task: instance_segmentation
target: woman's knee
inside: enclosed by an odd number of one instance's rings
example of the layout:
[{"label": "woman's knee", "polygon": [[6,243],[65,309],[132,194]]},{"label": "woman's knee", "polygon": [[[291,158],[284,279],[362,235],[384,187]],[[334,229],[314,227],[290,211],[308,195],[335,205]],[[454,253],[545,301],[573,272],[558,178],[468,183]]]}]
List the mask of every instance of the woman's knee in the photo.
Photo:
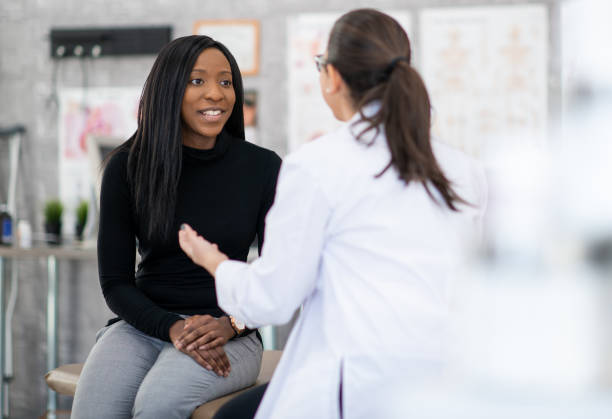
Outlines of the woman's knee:
[{"label": "woman's knee", "polygon": [[168,419],[187,419],[195,409],[197,407],[188,401],[175,397],[162,391],[145,391],[141,388],[137,394],[134,402],[133,411],[133,419],[157,419],[161,418]]}]

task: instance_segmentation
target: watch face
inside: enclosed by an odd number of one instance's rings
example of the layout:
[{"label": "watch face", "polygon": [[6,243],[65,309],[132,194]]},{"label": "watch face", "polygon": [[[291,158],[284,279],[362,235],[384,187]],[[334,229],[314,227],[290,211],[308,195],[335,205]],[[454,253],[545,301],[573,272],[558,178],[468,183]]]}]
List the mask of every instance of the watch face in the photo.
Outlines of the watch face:
[{"label": "watch face", "polygon": [[245,324],[237,319],[233,317],[232,316],[232,321],[234,325],[235,329],[242,331],[244,328],[245,330]]}]

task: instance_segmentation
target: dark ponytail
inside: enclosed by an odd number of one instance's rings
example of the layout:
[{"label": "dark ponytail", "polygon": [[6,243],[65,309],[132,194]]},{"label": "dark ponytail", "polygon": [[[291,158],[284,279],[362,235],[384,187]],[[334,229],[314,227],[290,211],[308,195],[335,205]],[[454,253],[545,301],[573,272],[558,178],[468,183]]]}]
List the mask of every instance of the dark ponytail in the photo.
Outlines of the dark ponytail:
[{"label": "dark ponytail", "polygon": [[[347,13],[336,21],[330,35],[327,62],[336,68],[349,88],[354,108],[359,109],[361,120],[368,124],[357,136],[360,142],[366,132],[373,130],[377,133],[383,126],[391,156],[391,160],[378,176],[382,175],[391,167],[396,169],[401,179],[407,184],[412,181],[420,182],[432,199],[436,200],[431,189],[431,184],[438,191],[447,206],[454,211],[458,210],[457,203],[466,203],[454,190],[435,159],[430,142],[431,108],[428,92],[420,75],[411,65],[411,49],[409,39],[400,24],[389,16],[373,9],[359,9]],[[380,103],[380,109],[373,115],[364,115],[363,110],[365,105],[376,101]]]}]

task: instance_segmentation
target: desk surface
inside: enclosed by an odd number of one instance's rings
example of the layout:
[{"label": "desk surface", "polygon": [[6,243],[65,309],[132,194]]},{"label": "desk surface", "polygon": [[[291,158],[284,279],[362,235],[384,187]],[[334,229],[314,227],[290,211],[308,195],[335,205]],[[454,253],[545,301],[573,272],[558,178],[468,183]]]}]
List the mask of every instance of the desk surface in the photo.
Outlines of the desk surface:
[{"label": "desk surface", "polygon": [[0,257],[21,258],[32,258],[54,256],[59,259],[79,259],[83,260],[96,259],[96,248],[91,246],[83,245],[69,245],[47,246],[42,245],[29,248],[25,248],[14,246],[0,246]]}]

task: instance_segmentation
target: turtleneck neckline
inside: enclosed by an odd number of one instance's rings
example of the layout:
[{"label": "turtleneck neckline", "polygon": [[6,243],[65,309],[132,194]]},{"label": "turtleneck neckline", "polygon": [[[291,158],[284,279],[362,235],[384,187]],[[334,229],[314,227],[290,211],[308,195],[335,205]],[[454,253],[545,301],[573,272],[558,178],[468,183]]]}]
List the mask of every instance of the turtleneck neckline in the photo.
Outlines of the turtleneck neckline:
[{"label": "turtleneck neckline", "polygon": [[232,139],[230,135],[225,132],[223,129],[220,134],[217,136],[214,147],[210,149],[200,149],[188,146],[183,144],[182,147],[184,155],[194,158],[198,160],[207,161],[215,160],[222,157],[228,149],[231,143]]}]

